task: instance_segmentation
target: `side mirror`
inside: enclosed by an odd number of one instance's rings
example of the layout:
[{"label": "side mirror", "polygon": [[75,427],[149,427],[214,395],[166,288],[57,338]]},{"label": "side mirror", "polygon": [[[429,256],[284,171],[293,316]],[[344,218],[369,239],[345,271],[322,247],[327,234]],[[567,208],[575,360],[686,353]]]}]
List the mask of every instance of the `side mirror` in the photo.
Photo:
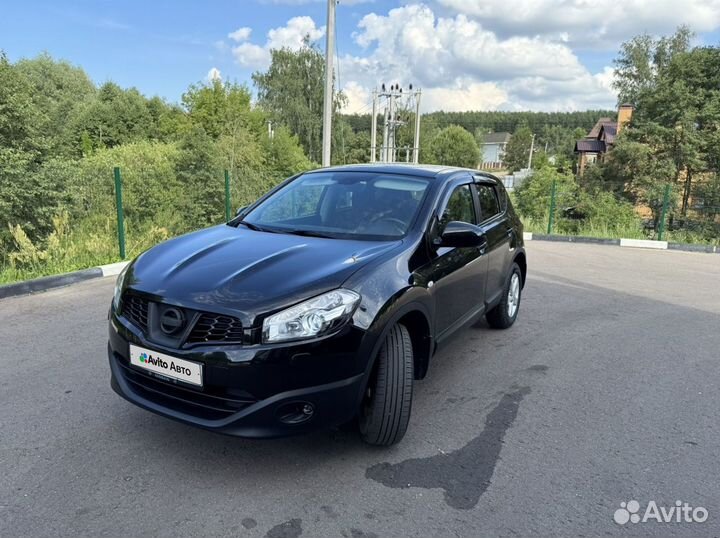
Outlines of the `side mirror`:
[{"label": "side mirror", "polygon": [[249,206],[245,206],[237,209],[236,214],[235,216],[237,217],[241,215],[247,208]]},{"label": "side mirror", "polygon": [[484,248],[487,244],[487,239],[481,228],[469,223],[458,221],[451,221],[446,226],[440,238],[435,241],[436,245],[442,247],[451,247],[464,248],[475,247]]}]

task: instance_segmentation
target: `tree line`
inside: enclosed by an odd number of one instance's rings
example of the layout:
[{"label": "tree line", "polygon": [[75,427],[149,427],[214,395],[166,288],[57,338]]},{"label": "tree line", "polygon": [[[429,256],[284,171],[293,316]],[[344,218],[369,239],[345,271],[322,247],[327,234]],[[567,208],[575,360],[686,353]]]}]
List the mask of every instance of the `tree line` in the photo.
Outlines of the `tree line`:
[{"label": "tree line", "polygon": [[189,85],[178,105],[156,97],[147,98],[134,88],[125,89],[110,81],[97,87],[81,68],[45,55],[12,63],[0,53],[0,281],[44,272],[49,265],[62,270],[102,263],[115,258],[113,167],[120,166],[123,175],[127,229],[131,254],[135,254],[158,240],[224,220],[224,169],[232,176],[232,199],[237,207],[248,203],[286,177],[314,166],[296,134],[286,125],[276,124],[269,135],[267,125],[271,115],[264,107],[253,103],[251,90],[247,86],[216,80]]},{"label": "tree line", "polygon": [[[0,51],[0,281],[102,263],[115,258],[113,166],[121,166],[125,187],[129,251],[131,255],[164,238],[224,220],[223,170],[230,171],[234,206],[244,206],[287,176],[319,165],[322,138],[323,58],[320,49],[308,42],[299,50],[272,50],[269,69],[252,74],[253,87],[215,80],[190,84],[178,104],[109,82],[97,86],[81,68],[45,55],[13,63]],[[617,140],[611,155],[578,178],[573,174],[574,146],[601,116],[615,117],[613,111],[551,112],[435,112],[422,116],[420,162],[475,167],[482,161],[481,148],[487,132],[513,132],[504,160],[511,171],[526,167],[531,144],[535,147],[533,165],[538,171],[518,194],[526,219],[541,221],[547,206],[537,202],[553,181],[562,183],[572,195],[565,209],[573,209],[575,222],[566,221],[568,230],[603,206],[607,224],[622,220],[624,228],[641,225],[635,206],[649,210],[656,229],[665,185],[672,185],[671,228],[685,232],[687,240],[717,241],[720,200],[720,48],[692,45],[690,31],[683,27],[669,37],[637,36],[621,46],[615,70],[620,101],[635,105],[634,119]],[[346,100],[341,92],[335,98],[332,163],[363,163],[370,160],[370,115],[340,115]],[[398,158],[404,160],[406,147],[413,146],[413,111],[403,111],[407,124],[397,130]]]},{"label": "tree line", "polygon": [[[114,200],[112,168],[119,165],[123,174],[127,232],[132,254],[159,240],[224,219],[223,169],[230,172],[234,205],[245,205],[289,175],[318,166],[321,150],[324,59],[320,50],[310,42],[298,51],[274,50],[269,69],[252,74],[254,92],[245,85],[215,80],[190,84],[178,104],[109,82],[97,86],[81,68],[45,54],[13,63],[0,51],[0,270],[17,275],[40,271],[55,260],[59,267],[84,266],[114,257]],[[441,113],[425,114],[422,123],[421,162],[476,167],[481,160],[482,132],[515,127],[521,131],[516,140],[525,140],[524,131],[535,126],[552,151],[562,146],[567,154],[573,129],[587,129],[599,112],[561,114],[493,112]],[[370,161],[370,117],[336,114],[332,158],[334,165]],[[399,131],[397,140],[399,148],[413,145],[412,117]],[[346,103],[343,93],[336,95],[336,112]]]}]

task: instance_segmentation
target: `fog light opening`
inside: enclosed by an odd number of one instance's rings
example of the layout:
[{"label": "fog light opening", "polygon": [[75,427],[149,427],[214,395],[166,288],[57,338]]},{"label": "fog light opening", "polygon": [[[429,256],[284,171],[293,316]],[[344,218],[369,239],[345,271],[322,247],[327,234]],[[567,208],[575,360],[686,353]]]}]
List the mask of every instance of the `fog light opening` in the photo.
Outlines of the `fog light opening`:
[{"label": "fog light opening", "polygon": [[280,421],[286,424],[298,424],[308,421],[314,414],[315,410],[314,405],[308,402],[292,402],[280,406],[277,411],[277,415]]}]

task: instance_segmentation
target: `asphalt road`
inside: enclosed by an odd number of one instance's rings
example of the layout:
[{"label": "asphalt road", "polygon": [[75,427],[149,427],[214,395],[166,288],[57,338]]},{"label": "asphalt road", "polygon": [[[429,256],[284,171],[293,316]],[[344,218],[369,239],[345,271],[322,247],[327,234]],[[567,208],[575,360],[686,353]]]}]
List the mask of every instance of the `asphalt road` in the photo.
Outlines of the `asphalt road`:
[{"label": "asphalt road", "polygon": [[[530,242],[528,246],[530,273],[517,324],[505,333],[482,326],[470,329],[432,362],[428,378],[417,384],[411,425],[403,443],[390,449],[367,448],[350,432],[324,432],[304,437],[270,441],[251,441],[220,436],[154,416],[123,401],[110,390],[106,352],[106,312],[112,292],[113,279],[101,279],[50,292],[0,301],[0,536],[187,536],[352,537],[650,535],[720,535],[720,256],[561,243]],[[651,501],[670,509],[677,499],[709,511],[705,523],[614,523],[613,515],[622,502],[635,499],[643,508]]]}]

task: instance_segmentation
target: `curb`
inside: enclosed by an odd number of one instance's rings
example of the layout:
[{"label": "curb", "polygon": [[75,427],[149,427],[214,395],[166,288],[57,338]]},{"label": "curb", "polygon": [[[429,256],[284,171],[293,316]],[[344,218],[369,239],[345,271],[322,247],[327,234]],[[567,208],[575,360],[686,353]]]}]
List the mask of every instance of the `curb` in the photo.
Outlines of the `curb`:
[{"label": "curb", "polygon": [[571,242],[593,244],[601,244],[618,246],[622,242],[618,239],[597,238],[582,236],[568,236],[558,235],[536,234],[532,234],[531,240],[562,242]]},{"label": "curb", "polygon": [[620,246],[623,247],[643,248],[652,249],[667,250],[668,243],[664,241],[642,240],[636,239],[620,239]]},{"label": "curb", "polygon": [[720,247],[709,245],[686,244],[682,243],[668,243],[667,250],[676,250],[692,252],[711,253],[720,253]]},{"label": "curb", "polygon": [[536,234],[524,231],[523,236],[524,241],[531,241],[535,240],[540,241],[563,242],[610,245],[628,248],[640,248],[662,250],[672,250],[705,253],[716,253],[720,254],[720,247],[712,245],[691,244],[679,243],[671,243],[664,241],[629,239],[625,238],[617,239],[598,238],[579,236],[552,235],[542,234]]},{"label": "curb", "polygon": [[15,283],[0,286],[0,299],[39,292],[49,290],[55,288],[67,286],[91,279],[100,278],[119,274],[122,270],[129,262],[120,262],[96,267],[57,275],[53,275]]}]

